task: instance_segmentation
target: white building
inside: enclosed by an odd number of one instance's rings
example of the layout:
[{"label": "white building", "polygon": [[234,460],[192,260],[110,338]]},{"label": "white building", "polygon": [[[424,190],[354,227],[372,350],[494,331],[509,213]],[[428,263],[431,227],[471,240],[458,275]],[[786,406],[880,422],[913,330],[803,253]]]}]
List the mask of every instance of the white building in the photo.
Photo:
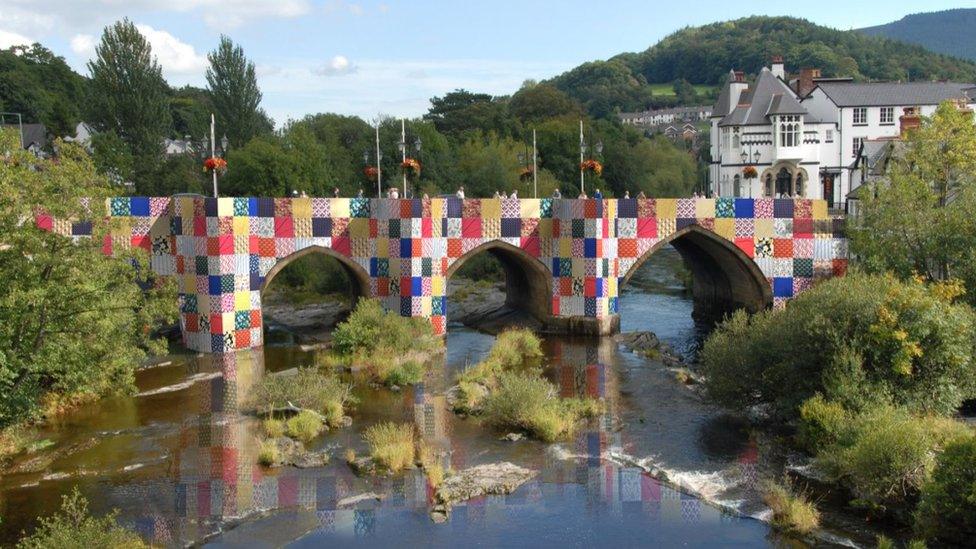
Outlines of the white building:
[{"label": "white building", "polygon": [[[974,105],[973,84],[943,82],[861,83],[847,79],[807,77],[818,72],[805,69],[795,84],[798,89],[811,91],[802,96],[787,83],[782,59],[774,58],[771,68],[763,68],[751,88],[740,72],[732,72],[712,113],[710,185],[714,195],[743,197],[786,196],[826,199],[833,207],[842,207],[847,194],[860,183],[858,159],[864,142],[897,138],[901,133],[901,118],[907,111],[930,116],[940,102],[958,100]],[[756,177],[746,179],[747,166],[755,169]]]},{"label": "white building", "polygon": [[650,127],[683,122],[695,122],[708,119],[713,111],[711,106],[687,106],[652,110],[637,112],[623,112],[618,114],[622,123],[640,127]]}]

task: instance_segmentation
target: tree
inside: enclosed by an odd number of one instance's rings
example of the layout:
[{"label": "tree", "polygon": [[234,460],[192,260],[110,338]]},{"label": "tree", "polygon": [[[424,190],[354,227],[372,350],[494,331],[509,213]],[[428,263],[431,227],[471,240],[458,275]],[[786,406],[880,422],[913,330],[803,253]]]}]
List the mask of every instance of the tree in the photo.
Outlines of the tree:
[{"label": "tree", "polygon": [[49,50],[39,44],[28,46],[19,46],[0,51],[0,110],[20,113],[25,123],[43,123],[52,135],[63,137],[72,136],[81,116],[81,107],[86,103],[87,81],[70,68],[62,57],[56,56]]},{"label": "tree", "polygon": [[284,148],[279,137],[271,136],[259,136],[251,140],[243,147],[231,149],[227,155],[228,169],[220,184],[222,193],[234,196],[268,196],[277,197],[290,196],[294,191],[302,191],[297,159]]},{"label": "tree", "polygon": [[[56,160],[37,159],[19,147],[15,132],[0,133],[0,149],[5,157],[0,162],[0,226],[0,277],[4,282],[0,287],[0,428],[37,414],[42,398],[49,394],[54,401],[79,396],[87,397],[134,390],[134,371],[147,352],[165,350],[165,343],[151,337],[151,327],[175,319],[176,299],[170,283],[140,288],[150,272],[147,254],[141,250],[117,250],[117,258],[107,258],[102,254],[103,237],[109,235],[114,223],[104,218],[103,204],[117,190],[102,176],[98,175],[91,160],[78,145],[57,141],[59,156]],[[30,221],[39,210],[59,220],[91,220],[93,237],[76,240],[39,228]]]},{"label": "tree", "polygon": [[241,147],[262,130],[262,117],[266,119],[259,107],[262,95],[258,87],[254,64],[247,59],[242,48],[234,43],[226,36],[222,35],[218,47],[208,54],[209,66],[205,74],[219,126],[227,136],[232,146]]},{"label": "tree", "polygon": [[493,132],[497,135],[503,137],[512,135],[516,130],[514,122],[509,115],[506,101],[493,97],[489,94],[473,93],[462,89],[458,89],[441,97],[435,97],[430,100],[431,106],[424,119],[432,122],[438,131],[456,139],[463,139],[468,135],[479,132],[488,133]]},{"label": "tree", "polygon": [[966,298],[976,304],[976,217],[976,131],[972,121],[972,114],[958,109],[952,103],[945,103],[918,129],[909,134],[902,153],[896,151],[883,181],[861,188],[859,195],[862,204],[859,215],[852,220],[851,247],[866,269],[879,272],[891,271],[902,277],[922,276],[929,280],[944,280],[955,277],[964,281],[968,292]]},{"label": "tree", "polygon": [[[138,175],[155,167],[161,158],[163,140],[169,131],[171,121],[168,102],[168,86],[163,78],[160,65],[152,54],[150,44],[131,21],[124,19],[106,28],[96,49],[96,58],[88,63],[91,79],[90,117],[94,126],[98,131],[114,131],[127,145],[137,160],[136,169]],[[137,179],[136,183],[138,191],[152,191],[147,187],[148,181]]]},{"label": "tree", "polygon": [[579,115],[580,111],[578,104],[566,94],[550,84],[536,84],[528,83],[512,96],[509,105],[510,113],[524,122],[535,121],[565,115]]},{"label": "tree", "polygon": [[518,159],[518,154],[523,151],[523,146],[509,139],[500,138],[493,134],[486,136],[473,136],[458,147],[458,169],[461,181],[465,187],[466,195],[472,197],[491,197],[496,191],[507,194],[516,189],[525,190],[519,180],[519,172],[521,165]]}]

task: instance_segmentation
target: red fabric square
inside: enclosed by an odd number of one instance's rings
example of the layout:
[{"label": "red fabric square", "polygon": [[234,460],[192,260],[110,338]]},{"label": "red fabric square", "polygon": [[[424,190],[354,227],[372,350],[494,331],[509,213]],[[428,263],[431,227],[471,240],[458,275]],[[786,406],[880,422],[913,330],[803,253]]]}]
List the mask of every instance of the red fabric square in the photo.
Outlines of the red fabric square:
[{"label": "red fabric square", "polygon": [[462,218],[462,236],[465,238],[479,238],[482,236],[481,225],[481,218]]},{"label": "red fabric square", "polygon": [[411,297],[412,286],[411,277],[401,277],[400,284],[400,297]]},{"label": "red fabric square", "polygon": [[52,216],[48,215],[36,215],[35,218],[35,223],[38,228],[44,230],[50,231],[53,227],[53,220]]},{"label": "red fabric square", "polygon": [[235,347],[239,349],[250,347],[251,343],[250,330],[247,329],[235,330]]},{"label": "red fabric square", "polygon": [[351,255],[351,239],[348,237],[334,237],[332,240],[332,246],[333,250],[344,255],[349,256]]},{"label": "red fabric square", "polygon": [[618,239],[618,257],[631,258],[637,257],[638,249],[636,239],[626,238]]},{"label": "red fabric square", "polygon": [[408,219],[412,218],[412,205],[410,200],[406,199],[400,199],[399,202],[399,217],[402,219]]},{"label": "red fabric square", "polygon": [[656,218],[639,218],[637,221],[637,236],[643,238],[657,238],[657,222]]},{"label": "red fabric square", "polygon": [[422,239],[418,238],[412,238],[411,241],[411,256],[415,258],[422,257]]},{"label": "red fabric square", "polygon": [[445,331],[444,324],[445,326],[445,317],[442,315],[436,315],[429,318],[435,333],[438,334],[443,334]]},{"label": "red fabric square", "polygon": [[112,239],[110,235],[105,235],[103,239],[102,253],[105,255],[112,255],[113,251]]},{"label": "red fabric square", "polygon": [[219,334],[223,333],[222,318],[222,314],[216,313],[218,314],[210,314],[210,334]]},{"label": "red fabric square", "polygon": [[195,332],[199,331],[199,313],[185,313],[184,316],[186,331],[189,332]]},{"label": "red fabric square", "polygon": [[257,328],[262,326],[262,314],[260,310],[253,310],[249,312],[250,314],[250,327]]},{"label": "red fabric square", "polygon": [[432,233],[432,218],[426,217],[421,220],[422,221],[421,226],[422,237],[429,238],[433,236]]},{"label": "red fabric square", "polygon": [[260,254],[260,237],[253,235],[248,236],[248,240],[249,245],[248,250],[250,254]]},{"label": "red fabric square", "polygon": [[584,280],[584,297],[596,297],[596,279],[593,277],[586,277]]},{"label": "red fabric square", "polygon": [[552,314],[557,317],[560,313],[560,298],[554,296],[552,299]]},{"label": "red fabric square", "polygon": [[597,217],[597,201],[594,199],[585,199],[584,202],[584,217],[587,219],[593,219]]},{"label": "red fabric square", "polygon": [[176,270],[177,274],[185,274],[185,263],[183,255],[176,255],[175,260]]},{"label": "red fabric square", "polygon": [[848,259],[832,259],[832,274],[836,277],[845,275],[848,267]]},{"label": "red fabric square", "polygon": [[219,245],[220,255],[234,255],[234,235],[223,235],[219,237]]},{"label": "red fabric square", "polygon": [[559,279],[560,286],[559,290],[559,295],[564,296],[573,296],[573,285],[571,277],[563,277]]},{"label": "red fabric square", "polygon": [[374,218],[369,218],[369,234],[372,239],[378,237],[378,220]]},{"label": "red fabric square", "polygon": [[389,296],[389,277],[377,277],[377,297],[385,297]]},{"label": "red fabric square", "polygon": [[275,257],[276,254],[275,249],[275,243],[274,238],[267,237],[269,238],[259,238],[259,255],[262,257]]},{"label": "red fabric square", "polygon": [[207,237],[206,241],[207,245],[207,255],[211,257],[215,256],[220,255],[220,243],[218,237]]},{"label": "red fabric square", "polygon": [[151,242],[149,237],[145,235],[140,236],[132,236],[130,241],[132,248],[141,248],[149,252],[151,248]]},{"label": "red fabric square", "polygon": [[793,258],[793,243],[792,239],[782,239],[778,238],[774,240],[774,257],[779,258]]},{"label": "red fabric square", "polygon": [[754,258],[755,249],[754,238],[736,238],[735,241],[736,246],[740,249],[750,258]]},{"label": "red fabric square", "polygon": [[194,217],[193,222],[194,232],[194,236],[206,236],[207,232],[206,218],[202,216]]},{"label": "red fabric square", "polygon": [[521,240],[521,248],[534,257],[539,257],[541,252],[540,251],[540,242],[538,237],[523,237]]},{"label": "red fabric square", "polygon": [[812,218],[798,218],[793,220],[793,229],[794,237],[812,238],[814,224]]},{"label": "red fabric square", "polygon": [[558,237],[560,234],[560,220],[558,219],[553,219],[552,222],[552,231],[551,235],[546,235],[549,236]]},{"label": "red fabric square", "polygon": [[463,249],[462,240],[457,238],[452,238],[447,240],[447,253],[448,257],[453,258],[457,258],[463,255]]},{"label": "red fabric square", "polygon": [[294,237],[293,217],[274,217],[275,231],[275,237]]}]

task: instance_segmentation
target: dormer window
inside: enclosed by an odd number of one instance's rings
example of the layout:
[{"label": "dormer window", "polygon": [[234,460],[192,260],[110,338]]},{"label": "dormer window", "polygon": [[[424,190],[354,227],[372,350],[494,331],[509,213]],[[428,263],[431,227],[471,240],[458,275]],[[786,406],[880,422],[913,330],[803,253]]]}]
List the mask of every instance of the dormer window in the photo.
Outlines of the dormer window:
[{"label": "dormer window", "polygon": [[800,137],[802,130],[802,121],[800,115],[782,115],[776,117],[775,128],[775,137],[776,145],[780,147],[795,147],[801,144]]}]

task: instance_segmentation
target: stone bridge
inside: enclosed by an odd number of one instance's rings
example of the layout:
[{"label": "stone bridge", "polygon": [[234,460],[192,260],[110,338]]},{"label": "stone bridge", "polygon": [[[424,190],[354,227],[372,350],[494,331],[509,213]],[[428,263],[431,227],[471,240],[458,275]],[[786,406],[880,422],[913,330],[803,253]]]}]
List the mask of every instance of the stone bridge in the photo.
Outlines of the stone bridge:
[{"label": "stone bridge", "polygon": [[[485,251],[498,258],[506,271],[508,304],[526,310],[554,331],[608,335],[618,329],[618,292],[643,262],[667,243],[675,247],[692,272],[696,313],[719,314],[741,307],[753,311],[782,304],[820,279],[843,274],[847,266],[847,241],[843,234],[843,220],[829,218],[826,201],[799,199],[480,199],[212,198],[182,197],[124,197],[108,199],[107,209],[114,222],[111,235],[105,237],[104,252],[135,246],[150,252],[152,269],[159,275],[178,277],[182,328],[186,346],[201,352],[222,352],[263,345],[262,293],[276,274],[290,262],[308,253],[324,253],[337,259],[351,277],[355,297],[374,297],[402,315],[429,318],[438,334],[445,332],[447,280],[470,258]],[[91,235],[91,223],[61,221],[40,214],[36,220],[40,227],[80,238]]]}]

